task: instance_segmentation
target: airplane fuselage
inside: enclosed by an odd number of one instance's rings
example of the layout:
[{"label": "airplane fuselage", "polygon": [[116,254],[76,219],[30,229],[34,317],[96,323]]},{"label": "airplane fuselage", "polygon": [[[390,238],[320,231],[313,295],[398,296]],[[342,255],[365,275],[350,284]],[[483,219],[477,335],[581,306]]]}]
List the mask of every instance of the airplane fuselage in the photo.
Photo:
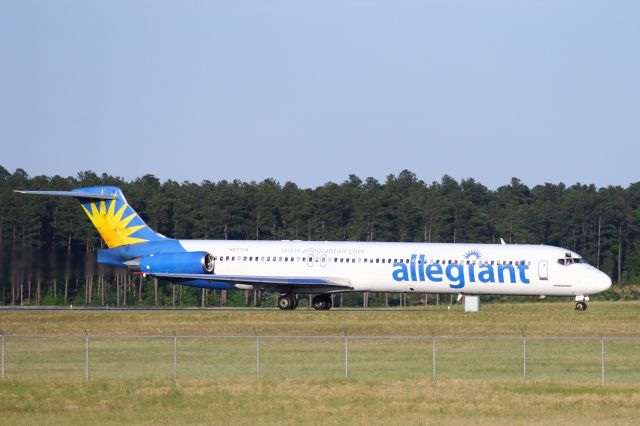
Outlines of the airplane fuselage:
[{"label": "airplane fuselage", "polygon": [[[186,251],[203,251],[211,253],[215,260],[215,274],[230,275],[313,277],[331,278],[348,284],[355,291],[526,295],[572,296],[593,294],[607,289],[611,282],[608,276],[582,260],[576,253],[561,248],[541,245],[508,245],[472,244],[355,242],[177,240]],[[564,264],[567,259],[571,259],[570,264]]]}]

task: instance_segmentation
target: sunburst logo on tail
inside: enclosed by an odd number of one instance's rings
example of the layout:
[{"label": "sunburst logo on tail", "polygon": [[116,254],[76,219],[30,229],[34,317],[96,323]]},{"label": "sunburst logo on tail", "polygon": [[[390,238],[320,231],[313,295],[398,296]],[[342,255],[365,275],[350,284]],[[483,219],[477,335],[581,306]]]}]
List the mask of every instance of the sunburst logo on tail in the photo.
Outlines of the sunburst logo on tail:
[{"label": "sunburst logo on tail", "polygon": [[[116,212],[116,200],[86,203],[81,206],[99,232],[109,248],[113,248],[125,245],[147,242],[149,240],[130,236],[147,226],[139,219],[134,222],[143,223],[139,225],[129,226],[133,220],[139,217],[126,203],[122,201]],[[125,216],[127,209],[129,214]]]}]

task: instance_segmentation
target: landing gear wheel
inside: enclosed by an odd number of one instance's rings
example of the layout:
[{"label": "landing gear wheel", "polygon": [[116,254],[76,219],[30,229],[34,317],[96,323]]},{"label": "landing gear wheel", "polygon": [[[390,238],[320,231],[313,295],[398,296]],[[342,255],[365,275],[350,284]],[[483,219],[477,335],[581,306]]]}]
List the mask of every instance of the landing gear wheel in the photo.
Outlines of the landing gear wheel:
[{"label": "landing gear wheel", "polygon": [[322,294],[314,297],[313,297],[312,301],[312,305],[315,310],[327,310],[331,309],[332,305],[332,303],[331,296],[327,294]]},{"label": "landing gear wheel", "polygon": [[587,309],[587,305],[586,302],[582,301],[577,301],[576,304],[575,309],[579,311],[583,311]]},{"label": "landing gear wheel", "polygon": [[282,310],[292,310],[296,308],[298,303],[297,302],[297,298],[294,296],[290,294],[283,294],[285,295],[280,295],[278,299],[278,307]]}]

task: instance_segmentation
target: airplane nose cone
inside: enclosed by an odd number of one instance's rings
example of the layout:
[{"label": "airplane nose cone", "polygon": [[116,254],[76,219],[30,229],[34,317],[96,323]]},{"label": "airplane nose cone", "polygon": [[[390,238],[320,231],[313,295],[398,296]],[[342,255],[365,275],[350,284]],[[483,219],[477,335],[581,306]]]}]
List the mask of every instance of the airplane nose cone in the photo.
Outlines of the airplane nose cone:
[{"label": "airplane nose cone", "polygon": [[600,292],[608,290],[611,286],[612,285],[612,281],[610,277],[606,274],[602,272],[600,272],[597,282],[597,286],[598,290],[596,291]]}]

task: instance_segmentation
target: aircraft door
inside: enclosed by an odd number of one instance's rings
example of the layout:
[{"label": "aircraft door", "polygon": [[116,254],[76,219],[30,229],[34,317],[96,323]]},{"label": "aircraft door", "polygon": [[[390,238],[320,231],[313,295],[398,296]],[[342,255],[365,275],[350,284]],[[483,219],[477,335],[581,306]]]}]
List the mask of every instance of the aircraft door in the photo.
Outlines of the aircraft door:
[{"label": "aircraft door", "polygon": [[546,260],[542,260],[540,261],[539,262],[539,279],[542,280],[548,280],[548,261]]}]

